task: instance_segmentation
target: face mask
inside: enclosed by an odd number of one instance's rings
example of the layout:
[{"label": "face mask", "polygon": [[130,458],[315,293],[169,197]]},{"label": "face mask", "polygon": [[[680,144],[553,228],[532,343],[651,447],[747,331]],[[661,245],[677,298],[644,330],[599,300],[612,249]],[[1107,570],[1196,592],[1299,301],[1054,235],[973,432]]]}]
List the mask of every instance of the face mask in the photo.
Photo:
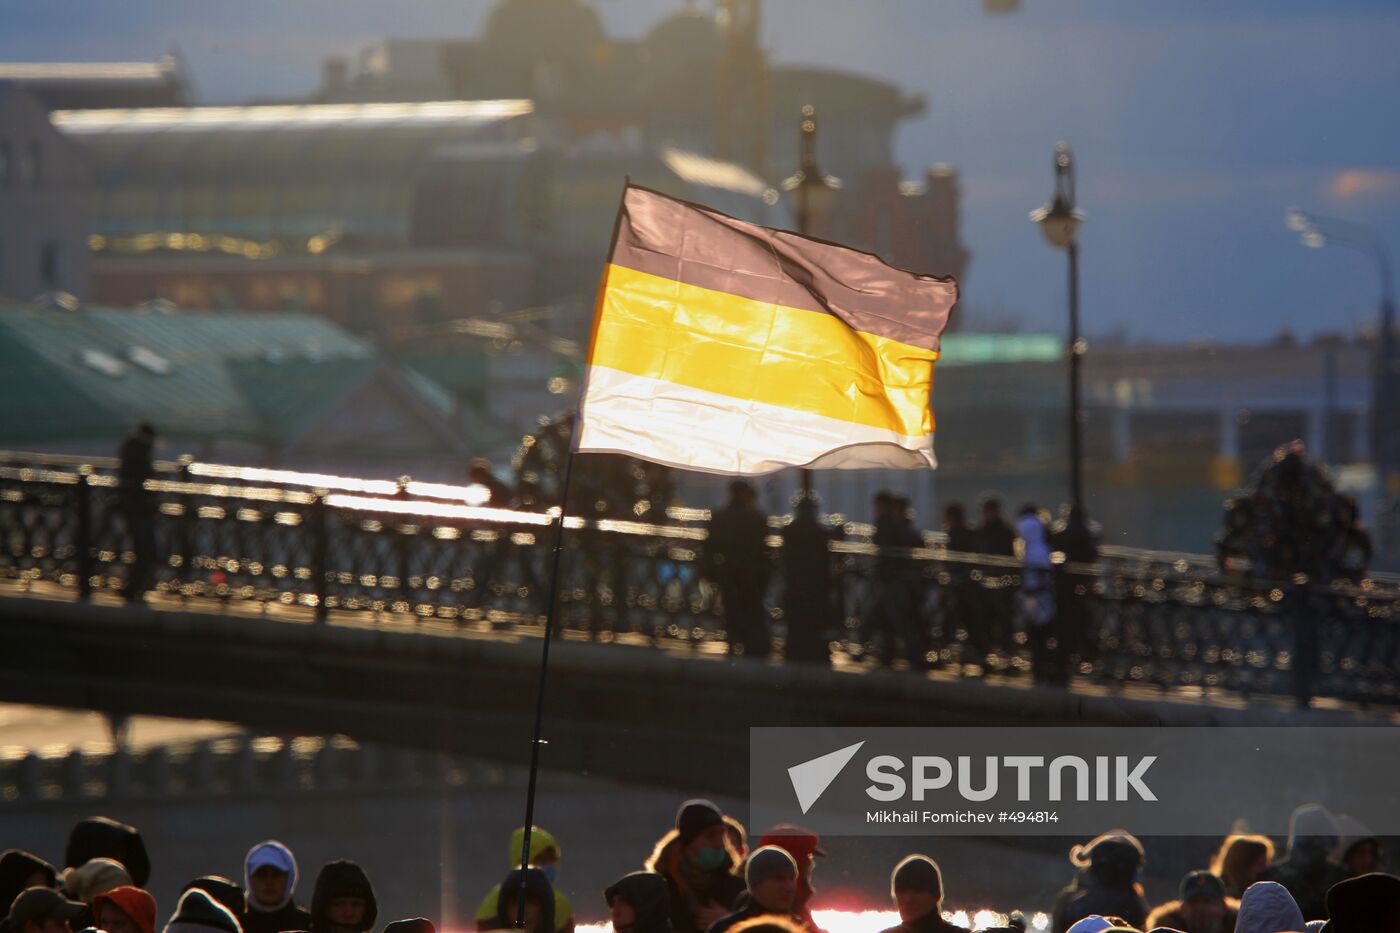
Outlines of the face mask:
[{"label": "face mask", "polygon": [[723,864],[726,854],[724,848],[701,847],[695,858],[696,865],[703,870],[713,870],[718,868]]},{"label": "face mask", "polygon": [[536,866],[545,876],[549,881],[552,887],[556,882],[557,868],[556,864],[551,863],[543,865]]}]

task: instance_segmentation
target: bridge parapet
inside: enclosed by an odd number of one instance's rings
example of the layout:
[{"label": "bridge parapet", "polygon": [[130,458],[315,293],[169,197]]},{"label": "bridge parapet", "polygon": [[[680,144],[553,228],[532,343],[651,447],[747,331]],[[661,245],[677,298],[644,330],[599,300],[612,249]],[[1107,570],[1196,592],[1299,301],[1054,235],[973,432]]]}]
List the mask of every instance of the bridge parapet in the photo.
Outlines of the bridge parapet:
[{"label": "bridge parapet", "polygon": [[[464,487],[353,479],[188,463],[147,482],[139,508],[149,512],[156,544],[150,582],[158,598],[186,603],[215,601],[234,613],[251,610],[292,620],[323,621],[332,613],[360,614],[469,633],[539,634],[546,552],[557,515],[469,506]],[[1097,564],[1059,568],[1073,674],[1104,684],[1143,684],[1241,695],[1272,694],[1400,705],[1400,578],[1379,574],[1353,581],[1267,580],[1219,570],[1207,556],[1105,547]],[[865,664],[878,650],[881,595],[901,586],[920,645],[913,666],[1003,677],[1030,676],[1029,632],[1015,610],[1021,570],[1015,559],[948,551],[941,536],[928,535],[922,548],[895,550],[874,547],[868,526],[847,522],[833,531],[827,558],[832,584],[829,620],[820,635],[839,662]],[[561,599],[563,629],[595,639],[713,652],[729,648],[717,588],[703,579],[704,511],[679,509],[663,524],[568,516]],[[141,563],[131,530],[134,507],[109,471],[33,456],[0,466],[0,577],[27,591],[68,592],[83,598],[121,593]],[[765,603],[781,648],[792,619],[784,618],[786,588],[809,583],[784,579],[783,518],[775,518],[768,544],[774,581]]]}]

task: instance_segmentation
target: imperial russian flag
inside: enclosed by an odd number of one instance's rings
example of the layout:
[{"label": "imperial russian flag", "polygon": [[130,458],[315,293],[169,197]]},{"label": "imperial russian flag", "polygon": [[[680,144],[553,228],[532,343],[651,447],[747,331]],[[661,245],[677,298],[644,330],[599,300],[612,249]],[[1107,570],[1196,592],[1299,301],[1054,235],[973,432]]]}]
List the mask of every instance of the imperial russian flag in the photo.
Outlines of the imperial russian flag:
[{"label": "imperial russian flag", "polygon": [[953,279],[911,273],[890,267],[872,254],[753,224],[629,184],[624,194],[611,252],[600,289],[588,355],[578,451],[623,453],[676,467],[727,474],[761,474],[792,466],[815,468],[910,468],[935,466],[930,391],[940,338],[959,293]]}]

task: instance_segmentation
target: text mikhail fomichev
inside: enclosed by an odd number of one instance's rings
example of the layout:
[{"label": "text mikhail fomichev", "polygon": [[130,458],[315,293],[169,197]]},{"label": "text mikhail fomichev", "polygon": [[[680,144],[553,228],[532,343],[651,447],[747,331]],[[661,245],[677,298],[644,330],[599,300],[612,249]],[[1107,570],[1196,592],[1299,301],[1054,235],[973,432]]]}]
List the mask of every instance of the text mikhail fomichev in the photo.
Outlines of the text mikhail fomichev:
[{"label": "text mikhail fomichev", "polygon": [[[868,797],[886,803],[907,798],[922,802],[927,792],[944,790],[955,784],[957,792],[965,801],[984,802],[994,799],[1000,788],[1000,775],[1003,770],[1013,770],[1018,802],[1033,800],[1033,785],[1044,792],[1038,799],[1055,802],[1064,800],[1067,789],[1076,801],[1128,801],[1134,795],[1145,802],[1158,800],[1143,779],[1157,756],[1144,756],[1132,764],[1127,756],[1097,756],[1090,762],[1079,756],[1058,756],[1047,762],[1044,756],[986,756],[980,768],[974,766],[972,756],[958,756],[955,763],[941,756],[913,756],[907,761],[889,754],[870,758],[865,771],[872,784],[865,789]],[[909,777],[903,776],[907,766]]]}]

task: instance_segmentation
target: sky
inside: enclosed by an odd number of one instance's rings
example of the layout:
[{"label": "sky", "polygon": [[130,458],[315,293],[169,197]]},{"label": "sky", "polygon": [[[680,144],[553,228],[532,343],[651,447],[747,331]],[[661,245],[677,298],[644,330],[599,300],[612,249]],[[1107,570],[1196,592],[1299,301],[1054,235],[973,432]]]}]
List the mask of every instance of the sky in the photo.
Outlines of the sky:
[{"label": "sky", "polygon": [[[1081,234],[1082,317],[1090,336],[1124,335],[1135,341],[1258,342],[1286,330],[1302,338],[1324,332],[1350,332],[1375,321],[1380,292],[1373,262],[1353,250],[1304,248],[1282,222],[1290,205],[1374,226],[1395,250],[1400,240],[1400,4],[1378,0],[1151,0],[1024,0],[1014,15],[988,15],[976,0],[766,0],[763,39],[775,62],[829,67],[874,75],[928,99],[928,113],[905,124],[897,141],[898,159],[912,178],[933,162],[957,167],[963,187],[963,238],[974,255],[963,284],[965,323],[1017,321],[1025,330],[1054,331],[1065,328],[1065,259],[1046,245],[1026,215],[1051,195],[1054,142],[1067,139],[1076,155],[1080,207],[1089,215]],[[474,34],[495,0],[243,0],[236,4],[171,0],[0,0],[0,58],[11,60],[151,60],[174,49],[184,56],[202,103],[304,94],[316,85],[323,56],[348,53],[383,36],[459,36]],[[634,37],[683,4],[679,0],[594,0],[612,35]]]}]

